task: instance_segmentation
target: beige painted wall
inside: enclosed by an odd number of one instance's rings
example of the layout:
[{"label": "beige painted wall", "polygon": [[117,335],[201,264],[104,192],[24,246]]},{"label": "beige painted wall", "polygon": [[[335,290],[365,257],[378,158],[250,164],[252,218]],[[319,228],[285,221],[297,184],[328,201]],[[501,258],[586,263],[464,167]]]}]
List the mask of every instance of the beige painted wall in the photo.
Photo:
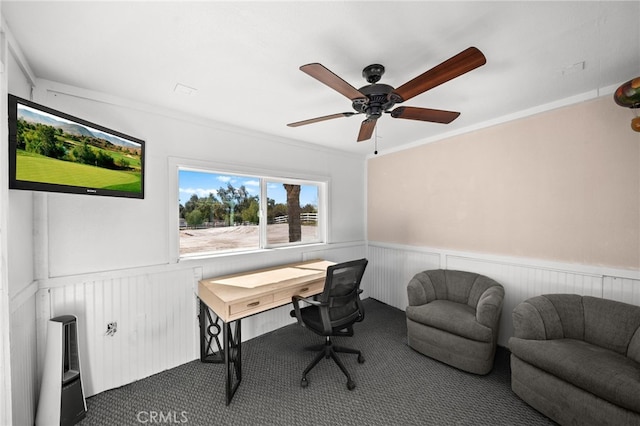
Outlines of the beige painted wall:
[{"label": "beige painted wall", "polygon": [[610,96],[600,98],[387,155],[371,158],[368,162],[368,240],[372,241],[532,258],[600,266],[640,269],[640,134],[630,129],[631,111],[616,105]]}]

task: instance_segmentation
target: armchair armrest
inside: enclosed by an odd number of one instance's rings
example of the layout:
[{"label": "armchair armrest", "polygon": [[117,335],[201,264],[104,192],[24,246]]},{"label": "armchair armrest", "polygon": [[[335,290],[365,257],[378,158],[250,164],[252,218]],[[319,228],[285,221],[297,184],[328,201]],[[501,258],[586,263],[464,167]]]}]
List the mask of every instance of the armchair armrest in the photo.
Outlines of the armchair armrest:
[{"label": "armchair armrest", "polygon": [[529,340],[547,340],[547,334],[545,328],[545,324],[541,313],[534,304],[530,303],[530,299],[517,305],[514,309],[512,314],[514,330],[514,337]]},{"label": "armchair armrest", "polygon": [[501,314],[504,296],[504,290],[502,286],[496,286],[498,285],[487,288],[482,294],[478,300],[478,303],[476,307],[476,321],[487,327],[494,329],[499,320]]},{"label": "armchair armrest", "polygon": [[421,278],[419,273],[408,282],[407,288],[408,302],[409,306],[423,305],[429,302],[427,294],[425,290],[423,282],[418,278]]}]

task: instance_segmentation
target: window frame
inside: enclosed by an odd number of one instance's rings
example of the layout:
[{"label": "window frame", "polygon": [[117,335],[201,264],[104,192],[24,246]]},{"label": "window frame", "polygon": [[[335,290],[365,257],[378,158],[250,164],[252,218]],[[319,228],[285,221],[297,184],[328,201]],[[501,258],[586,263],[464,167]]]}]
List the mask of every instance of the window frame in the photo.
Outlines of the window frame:
[{"label": "window frame", "polygon": [[[320,182],[307,179],[281,178],[274,178],[273,176],[265,177],[261,178],[260,219],[267,217],[267,206],[268,200],[267,195],[269,183],[282,184],[289,184],[310,186],[314,185],[318,187],[318,217],[317,230],[318,238],[313,241],[303,242],[305,241],[274,244],[268,243],[267,226],[260,227],[261,241],[260,243],[263,248],[274,248],[289,247],[305,245],[322,244],[326,243],[326,220],[322,219],[326,217],[326,209],[323,209],[327,204],[321,200],[326,199],[326,186]],[[264,211],[264,216],[261,215]]]},{"label": "window frame", "polygon": [[[328,244],[329,214],[329,200],[330,178],[326,176],[321,176],[308,173],[285,172],[268,169],[176,157],[169,157],[169,228],[169,258],[171,262],[176,263],[187,260],[256,253],[263,251],[288,249],[309,246]],[[230,175],[255,178],[260,181],[259,242],[259,247],[254,249],[226,250],[180,254],[179,213],[179,170],[189,170],[222,175],[226,174]],[[309,184],[318,186],[318,239],[311,242],[300,242],[277,244],[268,244],[266,227],[267,209],[267,182],[276,183]]]}]

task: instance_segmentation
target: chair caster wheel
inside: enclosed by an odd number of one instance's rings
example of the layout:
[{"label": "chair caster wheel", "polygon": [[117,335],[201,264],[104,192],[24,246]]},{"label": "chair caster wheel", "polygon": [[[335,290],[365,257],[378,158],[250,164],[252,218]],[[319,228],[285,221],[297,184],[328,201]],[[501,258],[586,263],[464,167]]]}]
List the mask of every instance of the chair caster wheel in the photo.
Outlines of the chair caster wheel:
[{"label": "chair caster wheel", "polygon": [[307,387],[309,382],[308,381],[305,376],[304,379],[303,377],[300,384],[302,388],[306,388]]},{"label": "chair caster wheel", "polygon": [[354,382],[353,381],[349,381],[348,380],[347,385],[348,390],[353,390],[356,386]]},{"label": "chair caster wheel", "polygon": [[365,362],[365,360],[363,356],[361,355],[359,355],[357,360],[359,364],[361,364]]}]

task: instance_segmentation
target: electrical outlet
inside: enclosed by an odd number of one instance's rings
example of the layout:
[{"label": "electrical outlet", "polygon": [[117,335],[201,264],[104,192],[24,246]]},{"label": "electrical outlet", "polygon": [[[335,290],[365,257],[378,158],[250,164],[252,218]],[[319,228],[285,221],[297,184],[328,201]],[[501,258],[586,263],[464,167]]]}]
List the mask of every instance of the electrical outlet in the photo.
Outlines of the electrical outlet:
[{"label": "electrical outlet", "polygon": [[107,324],[107,329],[105,335],[110,336],[114,336],[117,331],[117,322],[111,322]]}]

